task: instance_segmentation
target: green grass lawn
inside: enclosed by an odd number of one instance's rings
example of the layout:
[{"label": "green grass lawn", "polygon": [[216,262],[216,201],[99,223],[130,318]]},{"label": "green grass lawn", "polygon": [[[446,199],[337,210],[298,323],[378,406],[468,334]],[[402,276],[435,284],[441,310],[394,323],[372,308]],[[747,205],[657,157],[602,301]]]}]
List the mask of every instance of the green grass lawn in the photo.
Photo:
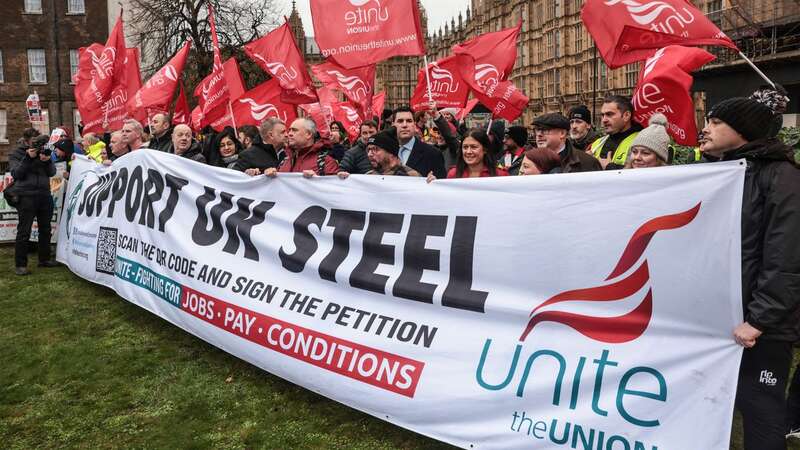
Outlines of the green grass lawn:
[{"label": "green grass lawn", "polygon": [[117,296],[114,292],[81,279],[65,268],[37,269],[28,277],[13,276],[13,248],[0,246],[0,448],[22,449],[79,447],[86,448],[136,448],[415,449],[453,448],[384,422],[284,381],[223,352]]}]

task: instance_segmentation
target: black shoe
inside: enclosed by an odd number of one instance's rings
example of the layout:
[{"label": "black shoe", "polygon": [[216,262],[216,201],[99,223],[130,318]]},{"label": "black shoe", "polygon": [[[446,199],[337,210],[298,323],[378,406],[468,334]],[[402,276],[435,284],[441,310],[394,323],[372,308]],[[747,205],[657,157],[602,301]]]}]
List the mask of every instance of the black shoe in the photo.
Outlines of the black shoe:
[{"label": "black shoe", "polygon": [[15,269],[14,271],[16,275],[22,276],[26,275],[30,275],[31,272],[26,268],[28,267],[15,267]]},{"label": "black shoe", "polygon": [[60,265],[61,264],[55,261],[49,260],[48,261],[38,262],[38,267],[46,268],[50,268],[59,267]]}]

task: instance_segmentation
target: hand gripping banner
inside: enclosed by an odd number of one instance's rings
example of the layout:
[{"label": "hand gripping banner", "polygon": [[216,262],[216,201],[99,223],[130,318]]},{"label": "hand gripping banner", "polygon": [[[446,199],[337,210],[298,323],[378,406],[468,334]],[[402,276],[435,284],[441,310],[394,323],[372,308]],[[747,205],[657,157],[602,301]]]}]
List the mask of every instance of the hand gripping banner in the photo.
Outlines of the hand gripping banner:
[{"label": "hand gripping banner", "polygon": [[376,417],[466,449],[728,449],[741,348],[733,342],[732,331],[742,320],[740,272],[740,226],[744,165],[738,161],[677,167],[540,176],[426,181],[422,178],[358,175],[305,179],[298,173],[270,179],[207,166],[167,153],[139,150],[102,167],[81,156],[74,162],[59,230],[58,259],[79,276],[113,289],[123,298],[223,350],[276,375]]}]

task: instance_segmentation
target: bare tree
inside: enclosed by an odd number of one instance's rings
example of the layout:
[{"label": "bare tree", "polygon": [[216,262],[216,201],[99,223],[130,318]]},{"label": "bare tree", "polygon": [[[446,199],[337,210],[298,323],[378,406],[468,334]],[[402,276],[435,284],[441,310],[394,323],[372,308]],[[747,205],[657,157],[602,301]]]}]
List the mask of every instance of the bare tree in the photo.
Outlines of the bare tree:
[{"label": "bare tree", "polygon": [[212,71],[213,59],[210,28],[208,16],[208,2],[212,5],[223,60],[235,55],[241,66],[246,83],[251,86],[269,77],[245,57],[242,48],[244,44],[263,35],[283,21],[280,9],[274,0],[130,0],[130,15],[126,26],[135,33],[132,44],[140,48],[142,55],[142,69],[144,80],[170,60],[189,38],[193,41],[192,48],[184,73],[184,78],[189,98],[195,86]]}]

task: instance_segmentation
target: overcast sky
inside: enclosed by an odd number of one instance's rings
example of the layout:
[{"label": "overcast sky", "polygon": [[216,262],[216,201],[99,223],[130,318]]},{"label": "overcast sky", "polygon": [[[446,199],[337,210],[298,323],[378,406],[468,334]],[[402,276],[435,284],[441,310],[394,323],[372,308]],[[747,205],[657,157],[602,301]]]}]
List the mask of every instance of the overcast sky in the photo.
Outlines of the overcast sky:
[{"label": "overcast sky", "polygon": [[[428,18],[428,33],[431,34],[440,27],[444,26],[445,22],[449,23],[452,17],[457,20],[458,12],[462,10],[462,15],[471,1],[468,0],[422,0],[421,3],[427,12]],[[310,12],[309,0],[297,0],[296,5],[301,17],[305,31],[307,35],[314,35]],[[279,4],[284,4],[287,17],[291,10],[291,0],[278,0]]]}]

